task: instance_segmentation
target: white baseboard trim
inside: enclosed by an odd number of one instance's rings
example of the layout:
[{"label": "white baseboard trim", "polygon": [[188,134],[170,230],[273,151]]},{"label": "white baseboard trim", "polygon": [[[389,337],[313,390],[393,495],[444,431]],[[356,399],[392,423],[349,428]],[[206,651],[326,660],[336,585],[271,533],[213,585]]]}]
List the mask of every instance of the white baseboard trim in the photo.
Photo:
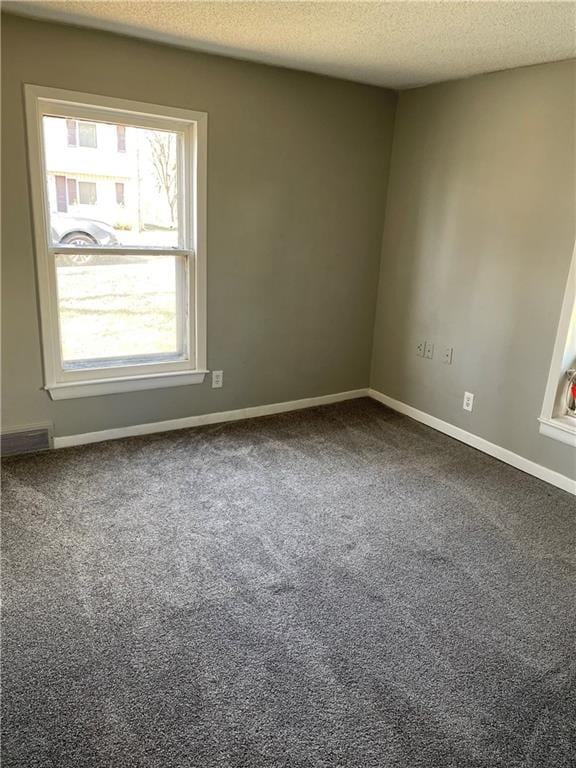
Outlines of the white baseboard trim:
[{"label": "white baseboard trim", "polygon": [[394,410],[412,418],[540,479],[575,495],[576,495],[576,481],[534,462],[465,430],[426,413],[373,389],[366,388],[316,397],[220,412],[211,413],[171,420],[130,426],[86,433],[53,437],[53,447],[57,449],[129,437],[163,432],[199,426],[254,418],[350,400],[368,396]]},{"label": "white baseboard trim", "polygon": [[448,435],[510,465],[572,494],[576,495],[576,481],[555,471],[542,466],[513,452],[476,435],[417,409],[373,389],[369,389],[367,393],[370,397],[387,406],[422,423]]},{"label": "white baseboard trim", "polygon": [[292,411],[350,400],[369,396],[366,388],[315,397],[266,405],[205,414],[177,419],[136,425],[93,432],[62,436],[54,436],[52,445],[55,449],[75,446],[129,437],[163,432],[199,426],[246,419]]}]

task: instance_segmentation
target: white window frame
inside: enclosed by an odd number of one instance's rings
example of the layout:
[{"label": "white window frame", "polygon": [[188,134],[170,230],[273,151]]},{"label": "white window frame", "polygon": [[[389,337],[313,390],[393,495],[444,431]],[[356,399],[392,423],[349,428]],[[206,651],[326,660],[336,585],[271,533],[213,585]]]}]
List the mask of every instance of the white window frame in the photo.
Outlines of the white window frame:
[{"label": "white window frame", "polygon": [[[32,85],[25,85],[25,93],[31,189],[43,352],[45,388],[53,399],[64,399],[202,383],[206,373],[206,230],[207,172],[207,113]],[[99,122],[116,122],[129,126],[178,131],[183,135],[185,174],[178,187],[183,191],[178,200],[179,243],[177,248],[109,247],[95,246],[93,251],[104,255],[109,253],[172,255],[180,257],[186,265],[186,279],[181,281],[187,296],[180,296],[180,301],[187,299],[188,312],[179,331],[187,335],[185,359],[169,362],[156,362],[103,368],[65,370],[62,364],[56,287],[56,255],[79,249],[69,245],[52,245],[50,234],[50,217],[44,158],[42,118],[45,114]]]},{"label": "white window frame", "polygon": [[560,441],[576,448],[576,418],[567,414],[565,395],[568,384],[567,372],[571,367],[576,357],[576,243],[575,245],[560,316],[556,338],[547,385],[541,414],[539,418],[541,434]]}]

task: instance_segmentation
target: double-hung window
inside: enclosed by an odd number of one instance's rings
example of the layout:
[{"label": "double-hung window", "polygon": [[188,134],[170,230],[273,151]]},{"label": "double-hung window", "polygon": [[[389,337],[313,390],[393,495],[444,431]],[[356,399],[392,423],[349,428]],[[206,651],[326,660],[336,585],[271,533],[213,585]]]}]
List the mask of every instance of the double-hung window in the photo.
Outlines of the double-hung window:
[{"label": "double-hung window", "polygon": [[[54,399],[100,395],[110,393],[200,383],[206,372],[206,149],[207,117],[205,113],[34,86],[26,86],[26,107],[46,389]],[[76,145],[85,146],[89,138],[90,151],[79,152]],[[77,143],[69,143],[72,135],[80,137]]]}]

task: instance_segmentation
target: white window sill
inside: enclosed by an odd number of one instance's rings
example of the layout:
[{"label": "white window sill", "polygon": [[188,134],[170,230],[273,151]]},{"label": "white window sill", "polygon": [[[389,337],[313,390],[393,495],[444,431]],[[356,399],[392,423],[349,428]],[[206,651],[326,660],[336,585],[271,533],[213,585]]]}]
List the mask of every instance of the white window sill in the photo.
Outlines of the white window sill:
[{"label": "white window sill", "polygon": [[576,418],[567,415],[550,418],[543,417],[539,418],[540,426],[540,433],[551,438],[565,443],[576,448]]},{"label": "white window sill", "polygon": [[208,371],[177,371],[177,372],[120,377],[113,379],[103,379],[65,382],[52,384],[45,387],[53,400],[89,397],[117,393],[122,393],[177,386],[183,386],[202,383]]}]

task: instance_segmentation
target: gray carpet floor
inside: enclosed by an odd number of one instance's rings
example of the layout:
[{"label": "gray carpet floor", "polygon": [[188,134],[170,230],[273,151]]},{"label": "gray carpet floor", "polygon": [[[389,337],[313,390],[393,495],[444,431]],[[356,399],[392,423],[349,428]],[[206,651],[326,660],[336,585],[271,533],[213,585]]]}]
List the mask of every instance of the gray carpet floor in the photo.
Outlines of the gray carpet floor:
[{"label": "gray carpet floor", "polygon": [[361,400],[292,414],[82,447],[6,461],[3,466],[4,631],[3,632],[3,768],[573,768],[576,764],[576,503],[573,497],[369,400]]}]

